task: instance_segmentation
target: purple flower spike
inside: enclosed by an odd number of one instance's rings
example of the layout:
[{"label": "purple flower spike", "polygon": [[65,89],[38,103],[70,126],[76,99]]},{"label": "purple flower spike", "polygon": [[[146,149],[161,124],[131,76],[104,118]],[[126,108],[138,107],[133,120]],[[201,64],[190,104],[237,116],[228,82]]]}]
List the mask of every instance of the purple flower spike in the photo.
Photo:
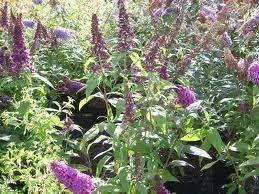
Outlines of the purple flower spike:
[{"label": "purple flower spike", "polygon": [[0,101],[6,104],[10,104],[12,101],[11,97],[10,97],[7,95],[0,95]]},{"label": "purple flower spike", "polygon": [[119,13],[119,33],[118,35],[121,40],[121,41],[118,45],[118,50],[121,51],[126,51],[132,48],[134,43],[133,40],[134,36],[134,32],[130,25],[129,21],[129,17],[127,13],[126,12],[125,6],[124,4],[124,0],[120,0],[118,1]]},{"label": "purple flower spike", "polygon": [[126,85],[125,92],[125,111],[123,121],[124,124],[131,125],[134,123],[134,107],[135,107],[130,88],[127,86]]},{"label": "purple flower spike", "polygon": [[57,26],[53,28],[53,33],[54,37],[58,39],[59,41],[64,42],[70,40],[73,36],[74,33],[73,32],[71,29],[67,29],[62,27]]},{"label": "purple flower spike", "polygon": [[210,20],[215,21],[216,19],[216,11],[210,8],[211,7],[203,6],[201,9],[201,13],[205,16],[207,16]]},{"label": "purple flower spike", "polygon": [[159,77],[164,80],[168,80],[169,78],[168,69],[167,71],[167,66],[163,65],[164,66],[161,66],[159,74]]},{"label": "purple flower spike", "polygon": [[241,109],[243,114],[247,115],[250,114],[251,110],[251,107],[249,103],[247,102],[243,102],[241,105]]},{"label": "purple flower spike", "polygon": [[244,35],[248,34],[250,32],[254,31],[259,25],[259,13],[258,13],[253,17],[248,20],[249,21],[244,22],[244,24],[240,27],[242,28],[240,28]]},{"label": "purple flower spike", "polygon": [[36,5],[42,4],[43,0],[32,0],[32,2]]},{"label": "purple flower spike", "polygon": [[177,95],[177,97],[174,102],[175,104],[179,104],[184,108],[186,108],[197,100],[196,99],[194,92],[187,88],[187,87],[180,85],[179,85],[175,88],[173,88]]},{"label": "purple flower spike", "polygon": [[57,178],[59,182],[65,185],[69,190],[75,194],[91,194],[95,187],[95,185],[92,180],[92,179],[89,175],[82,173],[75,169],[61,162],[57,161],[53,161],[50,165],[50,168],[55,177]]},{"label": "purple flower spike", "polygon": [[230,36],[229,36],[227,32],[224,32],[221,37],[221,39],[222,43],[226,46],[231,46],[232,45],[232,41]]},{"label": "purple flower spike", "polygon": [[1,27],[6,28],[8,27],[8,6],[6,1],[5,4],[3,8],[2,10],[1,8],[1,18],[0,23]]},{"label": "purple flower spike", "polygon": [[30,28],[34,28],[36,24],[36,21],[35,20],[27,19],[23,19],[22,22],[24,26]]},{"label": "purple flower spike", "polygon": [[85,87],[86,84],[76,81],[72,80],[67,80],[69,79],[65,80],[64,81],[63,85],[60,89],[61,92],[65,94],[69,94],[75,92],[76,92],[82,88]]},{"label": "purple flower spike", "polygon": [[171,194],[170,191],[169,191],[166,189],[161,181],[161,179],[159,175],[155,175],[154,180],[155,178],[155,188],[156,194]]},{"label": "purple flower spike", "polygon": [[29,52],[26,46],[24,35],[22,22],[21,19],[21,14],[20,16],[16,18],[13,30],[13,46],[12,51],[10,56],[11,64],[9,68],[10,73],[14,75],[15,76],[20,74],[24,68],[28,68],[30,71],[31,72],[35,72],[35,69],[31,66],[30,62],[31,56],[30,58]]},{"label": "purple flower spike", "polygon": [[156,19],[162,16],[163,12],[161,8],[160,8],[156,10],[152,13],[152,19]]},{"label": "purple flower spike", "polygon": [[91,31],[92,37],[91,41],[92,45],[92,49],[91,50],[93,55],[99,59],[106,58],[110,57],[109,56],[109,54],[106,49],[106,42],[104,37],[102,33],[99,28],[99,20],[96,14],[94,14],[92,15],[91,26]]},{"label": "purple flower spike", "polygon": [[248,69],[248,76],[253,83],[257,85],[259,85],[259,61],[253,61],[255,62],[251,63]]}]

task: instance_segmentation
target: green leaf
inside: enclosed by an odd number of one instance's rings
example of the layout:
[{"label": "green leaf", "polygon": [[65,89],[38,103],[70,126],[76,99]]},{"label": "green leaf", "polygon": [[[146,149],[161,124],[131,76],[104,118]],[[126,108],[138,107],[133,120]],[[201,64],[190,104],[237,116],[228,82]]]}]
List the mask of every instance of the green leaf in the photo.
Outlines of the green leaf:
[{"label": "green leaf", "polygon": [[97,136],[101,130],[100,131],[99,127],[93,127],[87,131],[84,135],[80,143],[80,150],[82,150],[86,143]]},{"label": "green leaf", "polygon": [[194,168],[192,165],[185,161],[181,160],[174,160],[170,162],[169,165],[176,166],[189,166]]},{"label": "green leaf", "polygon": [[204,157],[210,159],[211,159],[211,157],[207,152],[202,149],[198,148],[194,146],[186,145],[184,148],[185,152],[189,153],[190,154],[199,156]]},{"label": "green leaf", "polygon": [[95,62],[94,58],[95,59],[94,57],[89,57],[84,64],[84,70],[85,72],[87,68],[90,64]]},{"label": "green leaf", "polygon": [[82,107],[92,99],[94,98],[94,95],[91,95],[86,98],[82,99],[79,103],[79,111],[80,111]]},{"label": "green leaf", "polygon": [[96,177],[99,177],[101,174],[102,170],[104,166],[111,158],[111,156],[107,156],[107,155],[103,157],[98,163],[96,169]]},{"label": "green leaf", "polygon": [[223,151],[225,146],[222,140],[220,135],[217,130],[217,129],[212,128],[212,129],[209,130],[208,133],[207,139],[213,146],[217,151],[219,154],[223,152],[221,151]]},{"label": "green leaf", "polygon": [[46,78],[36,73],[33,73],[32,76],[33,77],[38,79],[42,81],[49,86],[54,89],[55,89],[51,82]]},{"label": "green leaf", "polygon": [[208,169],[214,165],[214,164],[218,162],[218,160],[213,162],[212,162],[205,165],[201,168],[201,171],[204,170]]},{"label": "green leaf", "polygon": [[229,149],[236,152],[244,153],[248,152],[251,148],[250,145],[247,144],[242,142],[236,142],[230,146]]},{"label": "green leaf", "polygon": [[180,181],[167,170],[165,169],[158,169],[158,173],[161,177],[164,182],[170,181],[174,181],[178,182]]},{"label": "green leaf", "polygon": [[240,167],[254,165],[258,165],[259,163],[259,157],[255,157],[250,159],[248,159],[245,163],[244,161],[241,165],[240,163]]}]

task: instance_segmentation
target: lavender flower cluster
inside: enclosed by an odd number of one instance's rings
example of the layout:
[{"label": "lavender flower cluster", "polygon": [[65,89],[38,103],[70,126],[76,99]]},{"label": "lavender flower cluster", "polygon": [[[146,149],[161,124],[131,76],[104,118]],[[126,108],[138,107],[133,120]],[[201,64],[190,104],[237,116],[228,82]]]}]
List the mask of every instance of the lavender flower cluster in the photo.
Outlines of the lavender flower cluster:
[{"label": "lavender flower cluster", "polygon": [[133,101],[132,94],[129,87],[127,86],[126,85],[125,92],[125,111],[123,121],[124,124],[128,124],[129,125],[134,123],[134,106],[135,106]]},{"label": "lavender flower cluster", "polygon": [[52,31],[53,33],[54,38],[55,38],[59,41],[64,42],[70,40],[72,38],[74,33],[73,32],[71,29],[64,28],[59,26],[55,26],[57,27],[54,27]]},{"label": "lavender flower cluster", "polygon": [[8,26],[8,5],[6,1],[5,4],[3,8],[2,7],[1,11],[0,26],[4,28],[7,28]]},{"label": "lavender flower cluster", "polygon": [[253,61],[255,62],[251,63],[249,67],[247,72],[248,74],[248,76],[253,83],[257,85],[259,85],[259,61]]},{"label": "lavender flower cluster", "polygon": [[61,162],[57,161],[53,161],[50,165],[50,168],[55,177],[59,180],[58,181],[65,185],[69,190],[75,194],[91,194],[95,187],[95,185],[92,180],[92,179],[89,175],[82,173],[75,169]]},{"label": "lavender flower cluster", "polygon": [[120,0],[118,1],[119,13],[119,31],[118,35],[121,40],[122,40],[118,45],[118,50],[120,51],[124,51],[128,50],[132,48],[134,43],[133,40],[134,36],[134,32],[130,25],[129,21],[129,17],[126,11],[124,3],[124,0]]},{"label": "lavender flower cluster", "polygon": [[106,42],[102,33],[100,30],[99,25],[99,20],[96,14],[93,14],[92,16],[91,27],[92,39],[91,41],[92,45],[93,45],[91,50],[93,55],[99,59],[105,58],[109,57],[109,54],[106,49]]},{"label": "lavender flower cluster", "polygon": [[179,85],[175,88],[173,88],[177,95],[177,97],[174,102],[175,104],[179,104],[184,108],[186,108],[197,100],[196,99],[194,92],[186,87],[182,85]]},{"label": "lavender flower cluster", "polygon": [[171,192],[165,188],[162,182],[161,183],[161,179],[159,175],[155,175],[154,180],[155,178],[155,188],[156,194],[170,194]]},{"label": "lavender flower cluster", "polygon": [[16,18],[15,17],[13,32],[13,45],[11,55],[10,54],[11,65],[9,68],[10,73],[14,75],[19,75],[22,71],[24,68],[28,68],[30,71],[31,72],[35,72],[35,70],[33,66],[31,66],[30,61],[31,58],[28,50],[26,46],[25,38],[24,35],[22,22],[21,15]]},{"label": "lavender flower cluster", "polygon": [[60,91],[65,94],[70,94],[79,90],[84,87],[85,87],[86,84],[76,81],[67,79],[65,81],[64,79],[62,86],[60,87]]}]

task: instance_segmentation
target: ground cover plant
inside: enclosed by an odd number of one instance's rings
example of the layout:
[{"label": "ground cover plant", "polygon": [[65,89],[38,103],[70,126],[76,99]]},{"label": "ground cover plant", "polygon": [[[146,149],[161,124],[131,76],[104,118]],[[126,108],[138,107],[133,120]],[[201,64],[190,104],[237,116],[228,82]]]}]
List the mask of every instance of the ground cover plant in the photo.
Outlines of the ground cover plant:
[{"label": "ground cover plant", "polygon": [[258,126],[259,82],[258,35],[259,22],[258,1],[252,0],[201,1],[189,0],[162,0],[140,1],[135,0],[97,1],[30,0],[24,1],[13,0],[0,3],[0,31],[0,143],[0,193],[68,193],[83,194],[98,193],[161,194],[174,193],[178,194],[239,193],[259,193]]}]

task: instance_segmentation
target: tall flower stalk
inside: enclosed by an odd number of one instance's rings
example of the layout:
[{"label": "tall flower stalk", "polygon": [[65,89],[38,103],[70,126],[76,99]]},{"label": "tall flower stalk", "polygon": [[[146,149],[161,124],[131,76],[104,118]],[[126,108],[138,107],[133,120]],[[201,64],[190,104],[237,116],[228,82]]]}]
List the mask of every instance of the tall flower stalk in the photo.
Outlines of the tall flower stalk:
[{"label": "tall flower stalk", "polygon": [[16,76],[20,74],[24,68],[27,68],[31,71],[29,72],[34,72],[35,70],[31,65],[30,61],[31,57],[30,58],[29,50],[27,49],[24,35],[24,31],[21,18],[21,15],[20,15],[15,19],[14,23],[13,34],[13,44],[12,51],[10,57],[11,63],[9,69],[10,73]]},{"label": "tall flower stalk", "polygon": [[91,194],[95,187],[95,185],[92,180],[92,179],[89,175],[82,173],[75,169],[61,162],[57,161],[53,161],[50,165],[51,170],[54,175],[58,180],[60,182],[63,184],[71,191],[75,194]]},{"label": "tall flower stalk", "polygon": [[118,35],[121,40],[117,47],[119,51],[126,51],[132,48],[134,44],[133,40],[134,36],[134,32],[130,25],[129,18],[129,16],[126,11],[125,7],[124,0],[120,0],[118,1],[119,15],[119,31]]}]

